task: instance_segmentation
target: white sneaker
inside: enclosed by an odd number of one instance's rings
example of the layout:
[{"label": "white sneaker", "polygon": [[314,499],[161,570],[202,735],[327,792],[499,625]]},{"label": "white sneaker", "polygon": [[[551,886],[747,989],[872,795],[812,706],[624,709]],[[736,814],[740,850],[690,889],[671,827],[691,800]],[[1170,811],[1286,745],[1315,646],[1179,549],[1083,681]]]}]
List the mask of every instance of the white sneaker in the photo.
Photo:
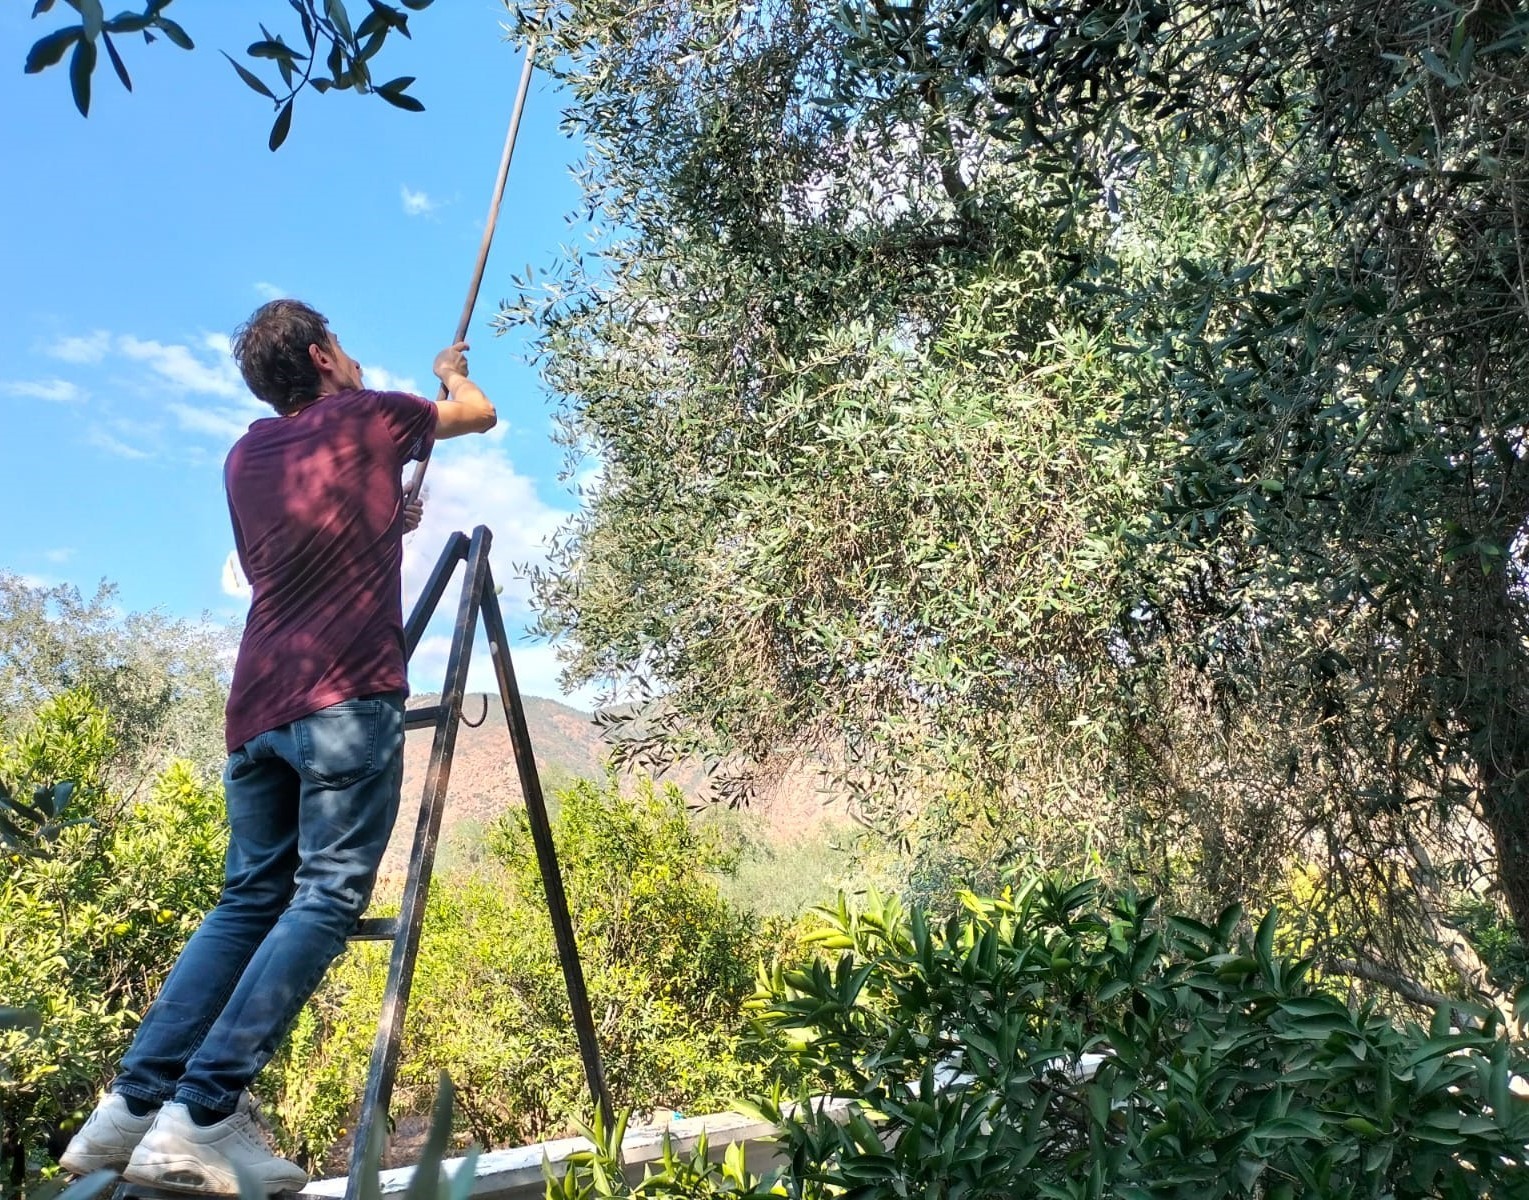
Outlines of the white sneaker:
[{"label": "white sneaker", "polygon": [[132,1114],[124,1097],[113,1092],[106,1092],[81,1128],[73,1137],[59,1160],[61,1167],[78,1177],[103,1169],[120,1173],[128,1163],[135,1149],[156,1120],[153,1112],[140,1117]]},{"label": "white sneaker", "polygon": [[231,1195],[239,1193],[239,1168],[268,1195],[303,1189],[309,1176],[298,1166],[275,1155],[266,1133],[254,1115],[248,1093],[242,1094],[236,1112],[209,1127],[195,1124],[184,1104],[173,1102],[163,1105],[152,1127],[134,1151],[122,1177],[129,1183],[186,1192]]}]

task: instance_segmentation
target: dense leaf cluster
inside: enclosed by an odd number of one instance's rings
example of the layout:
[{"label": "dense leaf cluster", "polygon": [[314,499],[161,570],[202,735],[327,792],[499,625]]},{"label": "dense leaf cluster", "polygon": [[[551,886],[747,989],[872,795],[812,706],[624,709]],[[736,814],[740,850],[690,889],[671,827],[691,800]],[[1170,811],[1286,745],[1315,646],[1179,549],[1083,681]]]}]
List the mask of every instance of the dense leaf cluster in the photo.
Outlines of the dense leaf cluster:
[{"label": "dense leaf cluster", "polygon": [[222,719],[233,634],[212,623],[169,618],[163,612],[122,613],[115,588],[104,583],[88,600],[70,585],[40,586],[0,570],[0,741],[20,737],[44,704],[69,690],[89,691],[104,712],[116,748],[106,768],[111,786],[129,793],[177,759],[189,761],[198,773],[220,772],[224,757]]},{"label": "dense leaf cluster", "polygon": [[[274,64],[280,83],[273,85],[224,51],[237,76],[256,93],[270,100],[278,111],[268,141],[270,150],[277,150],[290,132],[295,97],[307,86],[320,93],[334,89],[376,94],[394,107],[422,112],[424,105],[407,91],[415,77],[405,76],[374,84],[369,64],[393,32],[409,37],[408,12],[426,9],[433,0],[400,0],[402,8],[372,0],[365,18],[353,24],[343,0],[288,0],[300,23],[300,39],[292,43],[260,24],[261,38],[250,44],[245,53],[250,60]],[[24,66],[28,75],[57,65],[69,54],[69,79],[74,102],[82,116],[88,115],[99,46],[103,47],[122,86],[131,92],[131,77],[111,35],[141,34],[146,44],[161,36],[183,50],[194,50],[194,42],[182,26],[164,14],[174,0],[146,0],[142,13],[128,10],[106,19],[101,0],[65,0],[80,18],[79,23],[65,25],[39,39],[30,49]],[[56,0],[36,0],[32,13],[34,19],[53,10]]]},{"label": "dense leaf cluster", "polygon": [[0,1004],[32,1014],[30,1023],[0,1025],[0,1130],[11,1161],[11,1183],[19,1186],[29,1164],[39,1166],[88,1112],[184,940],[217,898],[226,839],[221,822],[221,795],[185,763],[172,764],[135,800],[108,786],[116,747],[107,716],[86,692],[66,692],[45,703],[20,737],[0,744],[0,906]]},{"label": "dense leaf cluster", "polygon": [[548,1185],[548,1200],[583,1200],[630,1195],[684,1197],[784,1195],[797,1198],[913,1196],[1088,1198],[1424,1198],[1529,1196],[1529,1107],[1513,1090],[1528,1063],[1484,1012],[1479,1030],[1458,1031],[1444,1008],[1428,1027],[1396,1024],[1370,1005],[1353,1006],[1311,982],[1311,963],[1278,953],[1274,912],[1248,932],[1235,908],[1210,925],[1178,915],[1159,917],[1147,901],[1030,876],[1017,890],[990,899],[967,895],[965,913],[944,923],[873,897],[860,908],[827,909],[819,945],[841,956],[765,978],[758,1001],[763,1023],[789,1040],[802,1067],[828,1084],[824,1095],[792,1106],[777,1094],[760,1108],[780,1129],[781,1167],[761,1180],[745,1170],[739,1154],[720,1164],[670,1152],[636,1190],[624,1181],[608,1137]]},{"label": "dense leaf cluster", "polygon": [[568,121],[590,148],[580,173],[595,241],[506,308],[506,319],[534,319],[569,446],[595,469],[537,587],[544,630],[569,641],[568,674],[651,698],[617,733],[634,756],[688,753],[768,776],[780,755],[819,754],[865,797],[869,814],[904,818],[949,778],[991,794],[1043,845],[1064,848],[1080,829],[1121,868],[1214,901],[1283,894],[1313,864],[1338,957],[1483,983],[1481,964],[1451,922],[1456,904],[1500,903],[1529,932],[1529,702],[1523,578],[1529,313],[1522,199],[1529,187],[1529,23],[1515,5],[1432,3],[920,3],[829,6],[652,0],[628,13],[595,0],[517,6],[570,95]]},{"label": "dense leaf cluster", "polygon": [[[769,1054],[745,1040],[744,1002],[751,993],[757,962],[772,949],[765,928],[721,898],[715,873],[731,869],[733,858],[710,833],[694,824],[677,793],[645,785],[625,794],[614,781],[575,783],[555,795],[554,835],[610,1092],[620,1107],[717,1111],[737,1095],[763,1087]],[[505,816],[487,836],[487,856],[470,871],[438,874],[431,889],[399,1068],[394,1114],[425,1111],[442,1071],[453,1080],[458,1121],[483,1146],[522,1144],[568,1132],[590,1104],[527,822],[517,810]],[[387,957],[359,946],[338,962],[263,1081],[290,1152],[318,1163],[355,1115],[385,985]]]}]

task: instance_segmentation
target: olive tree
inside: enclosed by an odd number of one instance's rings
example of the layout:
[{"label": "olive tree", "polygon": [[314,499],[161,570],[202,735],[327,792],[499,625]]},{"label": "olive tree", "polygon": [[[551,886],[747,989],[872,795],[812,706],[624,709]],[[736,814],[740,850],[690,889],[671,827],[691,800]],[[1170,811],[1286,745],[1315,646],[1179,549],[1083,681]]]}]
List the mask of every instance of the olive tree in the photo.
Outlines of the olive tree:
[{"label": "olive tree", "polygon": [[1508,7],[1435,4],[969,4],[651,3],[518,5],[519,30],[539,33],[589,152],[580,170],[594,241],[506,306],[505,320],[538,319],[543,363],[575,461],[595,468],[538,587],[544,630],[568,640],[570,676],[650,698],[614,722],[627,752],[768,769],[782,752],[818,751],[878,809],[907,817],[952,779],[1021,816],[1051,815],[1051,834],[1112,838],[1128,868],[1175,876],[1222,900],[1321,884],[1303,906],[1326,936],[1341,924],[1366,977],[1441,944],[1478,984],[1481,965],[1451,927],[1451,905],[1503,895],[1522,936],[1527,928],[1523,606],[1525,277],[1517,233],[1524,172],[1524,19]]}]

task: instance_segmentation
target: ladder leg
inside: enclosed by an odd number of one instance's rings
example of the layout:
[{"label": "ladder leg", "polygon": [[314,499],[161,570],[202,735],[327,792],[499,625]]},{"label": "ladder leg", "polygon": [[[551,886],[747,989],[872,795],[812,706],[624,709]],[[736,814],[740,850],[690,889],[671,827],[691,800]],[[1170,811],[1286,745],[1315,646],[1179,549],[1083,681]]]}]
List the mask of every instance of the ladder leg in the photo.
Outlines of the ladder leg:
[{"label": "ladder leg", "polygon": [[490,569],[485,565],[480,605],[500,695],[505,714],[542,879],[580,1051],[591,1096],[600,1109],[607,1130],[612,1127],[613,1116],[572,921],[569,912],[520,692],[516,683],[508,641]]},{"label": "ladder leg", "polygon": [[[467,566],[448,662],[410,866],[393,943],[385,996],[354,1139],[346,1197],[355,1200],[360,1195],[363,1160],[376,1121],[386,1122],[428,894],[454,748],[466,687],[467,673],[480,604],[488,574],[489,530],[479,525],[466,552]],[[437,600],[444,592],[451,566],[447,560],[459,547],[453,539],[428,587]],[[409,620],[415,645],[430,612],[419,606]]]},{"label": "ladder leg", "polygon": [[405,657],[411,659],[430,619],[434,614],[444,596],[457,563],[466,559],[470,549],[468,536],[459,531],[451,535],[405,624]]}]

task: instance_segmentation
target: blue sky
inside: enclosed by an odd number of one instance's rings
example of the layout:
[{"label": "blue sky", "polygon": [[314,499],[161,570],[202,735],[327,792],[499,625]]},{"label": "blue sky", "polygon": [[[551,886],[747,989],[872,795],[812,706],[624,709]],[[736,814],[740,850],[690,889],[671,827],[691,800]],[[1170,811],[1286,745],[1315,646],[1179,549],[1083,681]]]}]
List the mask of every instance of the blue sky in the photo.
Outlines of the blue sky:
[{"label": "blue sky", "polygon": [[[232,548],[220,474],[224,453],[246,423],[268,411],[248,396],[226,354],[227,336],[261,301],[279,293],[304,298],[325,313],[372,385],[414,388],[433,396],[432,355],[451,338],[468,282],[521,66],[518,51],[504,40],[498,0],[443,0],[411,18],[412,42],[393,36],[373,66],[376,79],[412,74],[427,112],[415,115],[354,94],[300,96],[289,141],[274,155],[265,148],[272,108],[240,83],[218,50],[236,52],[257,38],[260,19],[291,36],[296,17],[282,0],[211,4],[180,0],[169,11],[198,43],[194,53],[130,38],[122,48],[135,90],[127,94],[102,63],[88,121],[73,109],[63,68],[25,77],[20,67],[31,42],[63,21],[28,19],[30,4],[0,5],[0,157],[8,182],[0,193],[0,407],[8,427],[0,569],[89,591],[103,578],[119,585],[123,607],[231,622],[245,610],[224,569]],[[426,523],[406,547],[406,606],[451,529],[488,524],[511,627],[525,623],[524,589],[511,579],[512,565],[539,558],[546,536],[577,503],[569,485],[556,479],[563,452],[551,443],[551,401],[526,361],[523,339],[492,336],[487,322],[526,266],[546,267],[581,230],[567,222],[579,199],[570,171],[580,147],[558,131],[560,101],[544,76],[534,81],[471,337],[471,372],[500,408],[494,434],[442,444],[430,469]],[[557,696],[552,649],[528,645],[515,656],[524,692]],[[439,636],[422,647],[411,676],[416,689],[438,689],[446,646]],[[490,686],[487,654],[478,655],[473,686]]]}]

